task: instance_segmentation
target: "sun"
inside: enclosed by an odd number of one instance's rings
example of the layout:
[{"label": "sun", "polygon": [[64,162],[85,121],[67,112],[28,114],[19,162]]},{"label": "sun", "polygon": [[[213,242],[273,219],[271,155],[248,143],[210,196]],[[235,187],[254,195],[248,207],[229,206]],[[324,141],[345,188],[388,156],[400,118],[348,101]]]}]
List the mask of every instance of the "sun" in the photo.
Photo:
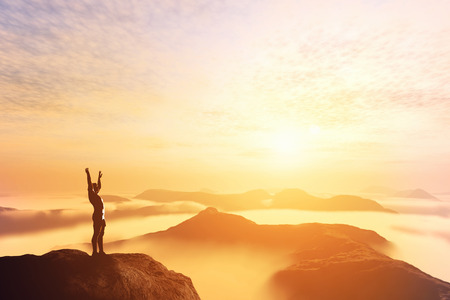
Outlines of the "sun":
[{"label": "sun", "polygon": [[318,125],[312,124],[311,126],[310,124],[309,130],[309,134],[313,135],[317,135],[320,134],[321,130],[321,129]]},{"label": "sun", "polygon": [[321,133],[321,128],[315,124],[311,124],[310,126],[305,128],[295,127],[286,127],[278,128],[267,133],[265,141],[267,148],[276,156],[280,158],[284,157],[290,159],[297,157],[304,156],[306,150],[307,153],[308,144],[310,145],[316,141]]},{"label": "sun", "polygon": [[292,130],[281,130],[273,133],[270,140],[270,148],[277,154],[287,155],[291,155],[299,153],[301,149],[301,136],[299,133]]}]

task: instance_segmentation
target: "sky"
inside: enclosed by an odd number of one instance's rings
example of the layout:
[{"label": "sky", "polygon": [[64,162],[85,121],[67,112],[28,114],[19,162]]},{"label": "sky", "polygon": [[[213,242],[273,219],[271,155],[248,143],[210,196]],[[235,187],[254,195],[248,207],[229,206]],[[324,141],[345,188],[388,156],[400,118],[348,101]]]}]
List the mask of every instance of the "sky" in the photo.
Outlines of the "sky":
[{"label": "sky", "polygon": [[450,166],[450,36],[449,1],[400,0],[388,1],[362,0],[324,1],[320,0],[162,1],[12,1],[0,0],[0,195],[25,193],[84,192],[86,187],[84,168],[89,166],[93,174],[103,170],[103,188],[107,193],[126,192],[138,193],[149,188],[165,188],[192,191],[206,188],[223,192],[260,188],[297,187],[320,192],[351,192],[372,185],[385,185],[397,188],[421,187],[434,192],[447,192]]}]

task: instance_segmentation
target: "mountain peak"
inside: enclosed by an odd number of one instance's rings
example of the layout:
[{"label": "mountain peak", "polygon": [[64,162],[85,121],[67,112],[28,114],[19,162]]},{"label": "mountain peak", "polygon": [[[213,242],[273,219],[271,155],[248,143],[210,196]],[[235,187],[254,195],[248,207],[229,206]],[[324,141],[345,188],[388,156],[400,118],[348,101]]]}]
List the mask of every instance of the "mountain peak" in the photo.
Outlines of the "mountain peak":
[{"label": "mountain peak", "polygon": [[224,227],[235,227],[242,226],[255,225],[255,223],[239,215],[221,212],[213,207],[208,207],[191,218],[183,222],[172,228],[176,228],[185,229],[189,228],[190,230],[195,229],[201,231],[205,228],[210,228],[217,227],[217,229]]},{"label": "mountain peak", "polygon": [[[191,218],[169,229],[163,233],[165,234],[185,240],[195,239],[196,240],[207,240],[211,239],[217,241],[227,241],[236,239],[236,235],[244,235],[255,228],[256,223],[238,215],[220,212],[215,207],[208,207]],[[239,231],[236,234],[235,229]]]},{"label": "mountain peak", "polygon": [[210,215],[219,214],[219,212],[216,208],[212,207],[207,207],[207,208],[199,212],[198,215]]}]

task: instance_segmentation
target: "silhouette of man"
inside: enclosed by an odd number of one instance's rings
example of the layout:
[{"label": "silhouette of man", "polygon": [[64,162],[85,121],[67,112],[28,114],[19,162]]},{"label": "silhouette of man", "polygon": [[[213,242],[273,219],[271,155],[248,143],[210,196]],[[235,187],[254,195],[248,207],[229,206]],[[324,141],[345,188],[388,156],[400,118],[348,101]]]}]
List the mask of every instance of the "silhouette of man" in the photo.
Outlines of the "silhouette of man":
[{"label": "silhouette of man", "polygon": [[[106,224],[105,219],[105,210],[102,198],[97,194],[101,188],[101,180],[102,174],[99,170],[98,179],[98,183],[91,183],[91,177],[89,172],[89,168],[85,169],[87,175],[88,187],[88,194],[90,203],[94,206],[94,212],[92,216],[94,230],[91,242],[93,250],[92,256],[100,255],[98,254],[104,255],[105,253],[103,250],[103,240],[104,232]],[[97,244],[98,248],[99,252],[97,252]]]}]

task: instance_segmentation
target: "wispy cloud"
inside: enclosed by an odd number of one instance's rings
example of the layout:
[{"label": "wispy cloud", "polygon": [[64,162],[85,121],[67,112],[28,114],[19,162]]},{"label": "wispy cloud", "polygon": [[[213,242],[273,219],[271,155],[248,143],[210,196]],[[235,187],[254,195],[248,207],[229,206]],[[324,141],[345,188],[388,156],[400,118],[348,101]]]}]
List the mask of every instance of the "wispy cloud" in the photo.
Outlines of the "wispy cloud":
[{"label": "wispy cloud", "polygon": [[[450,23],[445,13],[450,9],[447,1],[399,0],[386,2],[372,1],[218,1],[151,1],[103,2],[84,0],[75,2],[55,1],[2,1],[0,5],[0,126],[0,139],[19,145],[36,145],[35,139],[55,145],[54,150],[64,157],[66,148],[58,145],[77,142],[73,150],[93,159],[95,139],[102,138],[102,152],[117,158],[133,148],[153,148],[155,139],[163,142],[167,157],[173,158],[173,149],[183,144],[201,149],[200,154],[186,153],[192,160],[217,159],[220,147],[227,150],[239,144],[237,152],[250,153],[257,151],[254,139],[278,128],[289,127],[301,130],[313,125],[321,127],[322,142],[311,143],[310,151],[320,152],[321,146],[339,149],[359,148],[361,144],[384,145],[394,157],[380,157],[379,160],[397,160],[406,150],[408,159],[422,158],[423,149],[443,158],[450,145],[440,137],[446,135],[450,122],[449,76],[450,62]],[[10,147],[11,151],[24,152],[23,147]],[[119,138],[121,152],[115,147]],[[377,154],[378,146],[371,151]]]}]

